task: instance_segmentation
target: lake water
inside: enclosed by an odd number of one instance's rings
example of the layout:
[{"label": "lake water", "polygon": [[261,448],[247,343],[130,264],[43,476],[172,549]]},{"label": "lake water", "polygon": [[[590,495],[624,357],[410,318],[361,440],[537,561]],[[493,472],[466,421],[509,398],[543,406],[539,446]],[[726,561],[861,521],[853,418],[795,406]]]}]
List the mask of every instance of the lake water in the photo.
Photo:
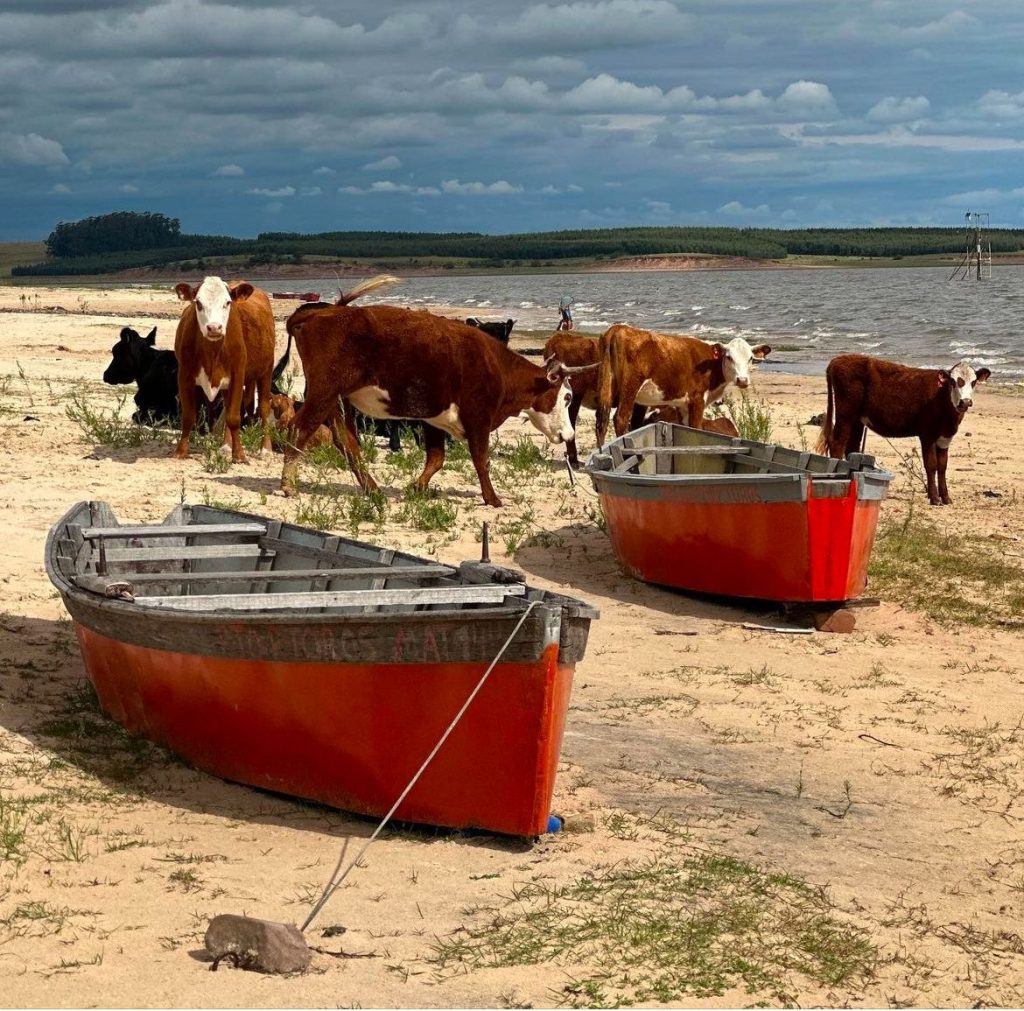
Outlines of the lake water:
[{"label": "lake water", "polygon": [[[948,268],[809,269],[413,277],[362,301],[366,303],[388,302],[415,307],[440,304],[468,306],[485,318],[516,318],[519,329],[553,329],[558,320],[557,302],[566,293],[575,299],[573,311],[577,329],[597,334],[616,321],[668,333],[690,333],[711,341],[742,336],[752,343],[770,343],[780,367],[795,371],[822,372],[829,359],[839,353],[860,352],[920,366],[949,367],[961,359],[991,368],[994,380],[1018,381],[1024,378],[1024,348],[1019,334],[1024,302],[1024,265],[995,268],[990,278],[950,281]],[[339,287],[336,279],[297,282],[293,279],[282,283],[294,289],[298,283],[331,299]],[[353,288],[356,282],[347,278],[343,286]]]}]

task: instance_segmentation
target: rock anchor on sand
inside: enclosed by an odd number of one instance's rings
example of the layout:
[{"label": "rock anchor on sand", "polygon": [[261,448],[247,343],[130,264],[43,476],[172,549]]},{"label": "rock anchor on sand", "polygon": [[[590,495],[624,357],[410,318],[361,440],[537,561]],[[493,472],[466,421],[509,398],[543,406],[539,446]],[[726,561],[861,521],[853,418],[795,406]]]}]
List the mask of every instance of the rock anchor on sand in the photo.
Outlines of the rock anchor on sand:
[{"label": "rock anchor on sand", "polygon": [[216,959],[233,953],[246,960],[246,967],[269,973],[282,973],[301,972],[308,968],[311,958],[311,953],[301,932],[295,924],[286,924],[233,914],[220,914],[212,919],[206,933],[204,943],[207,950]]}]

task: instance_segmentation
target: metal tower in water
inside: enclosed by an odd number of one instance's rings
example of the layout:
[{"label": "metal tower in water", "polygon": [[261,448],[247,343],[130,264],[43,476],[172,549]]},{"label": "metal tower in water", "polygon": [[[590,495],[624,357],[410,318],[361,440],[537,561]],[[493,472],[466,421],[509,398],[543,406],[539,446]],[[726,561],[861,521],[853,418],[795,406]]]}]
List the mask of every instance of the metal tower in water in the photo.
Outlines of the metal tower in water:
[{"label": "metal tower in water", "polygon": [[948,279],[965,279],[973,273],[976,280],[991,277],[992,265],[991,241],[988,237],[989,223],[989,212],[969,212],[965,213],[965,250],[961,260]]}]

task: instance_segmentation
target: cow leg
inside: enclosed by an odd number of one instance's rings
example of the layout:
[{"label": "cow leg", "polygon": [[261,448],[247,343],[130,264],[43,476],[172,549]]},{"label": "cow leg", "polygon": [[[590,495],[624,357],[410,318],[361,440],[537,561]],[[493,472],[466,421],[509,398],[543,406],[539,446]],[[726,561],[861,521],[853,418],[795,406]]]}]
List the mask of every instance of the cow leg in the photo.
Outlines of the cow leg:
[{"label": "cow leg", "polygon": [[445,433],[431,425],[423,424],[423,437],[426,450],[426,458],[423,471],[414,484],[416,490],[425,491],[432,477],[442,468],[445,459],[446,443]]},{"label": "cow leg", "polygon": [[225,412],[225,419],[224,442],[221,450],[226,454],[230,452],[232,461],[236,463],[244,463],[248,462],[241,440],[241,432],[242,407],[245,396],[244,374],[231,375]]},{"label": "cow leg", "polygon": [[841,415],[837,412],[830,439],[826,448],[828,455],[842,460],[850,452],[858,452],[860,441],[863,436],[863,425],[858,421],[853,421]]},{"label": "cow leg", "polygon": [[946,472],[948,460],[948,444],[945,446],[941,445],[944,440],[940,440],[937,444],[936,451],[936,456],[938,476],[938,490],[939,496],[943,504],[947,505],[951,504],[951,499],[948,492],[946,481]]},{"label": "cow leg", "polygon": [[646,420],[647,410],[646,406],[635,403],[631,413],[629,428],[632,431],[643,426]]},{"label": "cow leg", "polygon": [[262,435],[261,445],[259,455],[272,452],[273,446],[271,436],[272,411],[271,406],[271,375],[267,373],[259,377],[256,384],[258,388],[258,406]]},{"label": "cow leg", "polygon": [[401,436],[401,423],[397,421],[391,421],[387,422],[388,428],[389,452],[394,453],[402,451]]},{"label": "cow leg", "polygon": [[186,459],[189,455],[189,440],[191,432],[195,424],[196,414],[197,388],[193,380],[188,379],[184,374],[185,370],[179,368],[179,400],[181,407],[181,434],[173,456],[178,459]]},{"label": "cow leg", "polygon": [[[568,411],[570,423],[575,433],[579,413],[584,395],[573,392]],[[566,457],[570,466],[576,471],[580,469],[576,439],[575,434],[566,444]]]},{"label": "cow leg", "polygon": [[927,478],[927,491],[930,505],[938,505],[942,504],[936,485],[936,478],[938,466],[936,445],[934,441],[929,441],[922,437],[921,442],[922,456]]},{"label": "cow leg", "polygon": [[309,397],[307,391],[307,398],[295,415],[288,427],[288,437],[284,452],[284,459],[281,482],[281,490],[286,497],[295,494],[301,455],[312,436],[327,419],[331,418],[332,433],[337,422],[336,398],[332,396],[318,400]]},{"label": "cow leg", "polygon": [[[489,477],[489,432],[485,425],[467,432],[467,441],[472,460],[480,482],[483,497],[485,504],[495,507],[501,507],[503,503],[496,493]],[[424,426],[426,432],[431,426]]]},{"label": "cow leg", "polygon": [[623,387],[620,391],[619,402],[614,417],[614,427],[617,438],[623,435],[629,430],[629,424],[632,419],[634,409],[636,405],[635,400],[640,384],[633,384],[628,387]]},{"label": "cow leg", "polygon": [[336,410],[332,416],[330,426],[334,443],[346,458],[358,483],[364,492],[378,491],[378,486],[369,473],[362,455],[355,413],[349,401],[344,401],[344,421],[339,417]]}]

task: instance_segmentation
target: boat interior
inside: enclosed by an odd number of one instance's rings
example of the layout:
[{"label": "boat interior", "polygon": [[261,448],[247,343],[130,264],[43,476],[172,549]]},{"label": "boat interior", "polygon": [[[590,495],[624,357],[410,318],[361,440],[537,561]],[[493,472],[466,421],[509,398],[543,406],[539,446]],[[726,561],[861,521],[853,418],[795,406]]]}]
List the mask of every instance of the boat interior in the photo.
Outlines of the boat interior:
[{"label": "boat interior", "polygon": [[656,422],[637,429],[613,440],[591,455],[586,469],[607,476],[632,476],[651,477],[736,475],[741,476],[774,475],[806,475],[811,478],[843,478],[859,472],[875,469],[874,456],[852,453],[845,461],[813,453],[663,422]]},{"label": "boat interior", "polygon": [[571,598],[526,586],[521,573],[482,562],[465,562],[457,567],[276,520],[203,506],[179,505],[162,523],[141,525],[120,524],[107,502],[81,502],[52,533],[51,561],[61,577],[75,587],[146,608],[197,611],[332,613],[352,611],[398,613],[418,611],[510,607],[521,611],[530,600],[579,608],[584,605]]}]

